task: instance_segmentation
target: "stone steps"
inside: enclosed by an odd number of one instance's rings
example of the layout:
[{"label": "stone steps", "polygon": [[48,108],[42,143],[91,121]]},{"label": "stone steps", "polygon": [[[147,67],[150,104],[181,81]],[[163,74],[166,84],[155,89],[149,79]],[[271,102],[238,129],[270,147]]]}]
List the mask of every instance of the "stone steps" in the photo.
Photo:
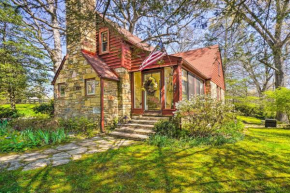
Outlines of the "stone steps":
[{"label": "stone steps", "polygon": [[132,116],[132,120],[158,120],[156,121],[163,120],[167,120],[170,118],[168,117],[153,116]]},{"label": "stone steps", "polygon": [[146,135],[156,133],[151,129],[141,129],[126,127],[123,127],[115,129],[115,131],[129,133],[144,134]]},{"label": "stone steps", "polygon": [[153,125],[159,121],[157,120],[139,120],[133,119],[129,122],[136,124],[134,123],[138,124],[142,124]]},{"label": "stone steps", "polygon": [[145,140],[149,138],[149,136],[148,135],[144,135],[135,133],[130,133],[115,131],[114,131],[110,133],[110,135],[115,137],[118,138],[132,139],[135,140]]},{"label": "stone steps", "polygon": [[149,135],[156,133],[153,131],[154,125],[157,122],[161,119],[164,120],[168,120],[168,117],[164,117],[146,116],[133,116],[129,123],[120,126],[110,133],[108,134],[114,137],[121,138],[137,140],[145,140],[149,138]]}]

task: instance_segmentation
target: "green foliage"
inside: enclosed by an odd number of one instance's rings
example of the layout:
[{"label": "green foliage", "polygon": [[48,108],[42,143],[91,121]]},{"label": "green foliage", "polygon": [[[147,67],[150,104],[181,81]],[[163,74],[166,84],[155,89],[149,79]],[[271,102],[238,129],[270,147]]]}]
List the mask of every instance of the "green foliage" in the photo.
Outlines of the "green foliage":
[{"label": "green foliage", "polygon": [[3,118],[16,118],[21,116],[21,115],[17,110],[17,109],[6,108],[0,107],[0,119]]},{"label": "green foliage", "polygon": [[[45,114],[35,113],[33,110],[34,107],[38,105],[36,104],[16,104],[16,108],[17,110],[21,115],[21,116],[29,118],[34,117],[40,117],[40,116],[44,117],[48,117],[49,116]],[[11,108],[10,105],[6,104],[5,105],[1,105],[1,107],[6,108]]]},{"label": "green foliage", "polygon": [[85,133],[89,134],[92,130],[96,130],[98,127],[98,122],[91,119],[90,119],[83,117],[74,117],[76,118],[64,119],[59,119],[59,123],[60,127],[65,128],[65,130],[69,132],[80,133]]},{"label": "green foliage", "polygon": [[189,133],[184,131],[176,132],[181,134],[178,135],[174,134],[179,137],[174,137],[170,136],[171,133],[172,135],[172,131],[166,131],[166,127],[165,127],[161,130],[163,131],[151,136],[148,142],[148,144],[161,147],[182,148],[195,147],[193,146],[209,145],[213,146],[220,145],[227,143],[234,143],[244,138],[244,134],[242,133],[244,126],[240,121],[234,122],[236,121],[233,121],[226,123],[217,131],[215,135],[201,136],[191,136],[187,134]]},{"label": "green foliage", "polygon": [[9,127],[10,126],[6,123],[8,122],[4,122],[0,124],[0,152],[4,152],[21,151],[29,149],[33,147],[37,147],[52,144],[56,144],[64,142],[68,140],[68,137],[64,129],[60,128],[59,128],[54,131],[46,131],[39,129],[38,130],[26,129],[22,131],[17,131]]},{"label": "green foliage", "polygon": [[276,113],[277,112],[281,112],[286,114],[288,118],[289,121],[290,119],[290,89],[284,87],[280,87],[274,91],[269,91],[265,92],[265,106],[266,108],[267,116],[271,116],[274,117]]},{"label": "green foliage", "polygon": [[197,97],[193,97],[188,100],[183,100],[177,103],[176,108],[177,109],[176,113],[176,117],[182,119],[182,129],[187,130],[191,136],[199,137],[203,137],[212,135],[216,134],[219,129],[221,129],[222,125],[227,122],[235,120],[236,115],[234,111],[233,105],[225,103],[219,100],[213,99],[209,96],[199,96]]},{"label": "green foliage", "polygon": [[36,113],[47,114],[52,117],[54,114],[54,103],[52,99],[50,102],[51,103],[44,103],[37,106],[33,107],[33,111]]},{"label": "green foliage", "polygon": [[165,120],[161,120],[154,125],[154,130],[156,133],[156,135],[165,136],[166,136],[170,138],[179,138],[187,134],[183,131],[178,127],[178,124],[176,120],[175,121],[171,120],[172,121]]},{"label": "green foliage", "polygon": [[259,118],[263,118],[265,117],[265,113],[263,112],[265,111],[263,101],[261,98],[252,96],[248,96],[246,97],[236,97],[235,100],[233,100],[235,107],[235,109],[239,111],[242,115],[247,116],[249,116]]},{"label": "green foliage", "polygon": [[18,119],[14,119],[9,122],[9,124],[12,128],[17,130],[20,131],[24,130],[28,128],[34,130],[40,129],[43,130],[54,130],[58,128],[59,128],[59,126],[58,122],[51,118],[43,117],[36,117],[36,118]]},{"label": "green foliage", "polygon": [[45,59],[45,55],[39,47],[30,43],[35,40],[35,35],[28,26],[24,23],[20,14],[10,1],[2,0],[0,3],[0,53],[0,61],[0,93],[7,93],[7,98],[9,98],[10,104],[12,109],[15,109],[16,100],[22,98],[25,92],[25,90],[48,81],[48,67],[49,63],[43,62]]}]

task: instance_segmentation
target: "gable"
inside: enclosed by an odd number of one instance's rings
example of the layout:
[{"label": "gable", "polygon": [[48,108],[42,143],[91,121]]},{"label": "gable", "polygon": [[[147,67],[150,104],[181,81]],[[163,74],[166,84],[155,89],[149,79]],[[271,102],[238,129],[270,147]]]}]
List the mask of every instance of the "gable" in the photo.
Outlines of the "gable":
[{"label": "gable", "polygon": [[78,59],[70,61],[70,59],[68,55],[65,56],[62,61],[61,64],[57,70],[55,75],[51,84],[54,85],[56,82],[58,78],[62,79],[62,76],[65,76],[65,78],[73,78],[74,74],[82,73],[83,74],[90,74],[95,73],[95,77],[96,76],[107,79],[118,81],[119,79],[112,69],[111,69],[99,58],[92,53],[90,53],[84,50],[82,50],[79,54],[78,56],[74,56],[74,58],[78,57]]}]

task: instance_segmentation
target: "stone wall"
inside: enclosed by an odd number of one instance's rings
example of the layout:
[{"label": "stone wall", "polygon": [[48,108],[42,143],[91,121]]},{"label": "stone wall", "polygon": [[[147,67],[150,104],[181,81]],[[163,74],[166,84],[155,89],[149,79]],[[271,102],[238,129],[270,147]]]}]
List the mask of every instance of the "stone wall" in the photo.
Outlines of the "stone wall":
[{"label": "stone wall", "polygon": [[131,97],[130,78],[130,74],[127,69],[123,68],[116,68],[115,71],[118,75],[120,79],[119,83],[118,84],[118,111],[119,109],[118,117],[119,121],[123,121],[126,116],[128,121],[129,118],[130,120],[131,112]]},{"label": "stone wall", "polygon": [[118,117],[118,82],[110,80],[104,80],[104,123],[105,127],[112,125],[112,124]]},{"label": "stone wall", "polygon": [[[80,117],[84,117],[91,118],[99,123],[100,123],[100,115],[101,111],[100,98],[100,79],[96,73],[81,54],[80,52],[74,52],[65,62],[61,71],[56,81],[54,86],[55,100],[55,116],[63,118]],[[85,89],[85,80],[91,78],[95,79],[95,89],[96,94],[92,96],[86,96]],[[59,97],[58,84],[65,84],[65,97]]]}]

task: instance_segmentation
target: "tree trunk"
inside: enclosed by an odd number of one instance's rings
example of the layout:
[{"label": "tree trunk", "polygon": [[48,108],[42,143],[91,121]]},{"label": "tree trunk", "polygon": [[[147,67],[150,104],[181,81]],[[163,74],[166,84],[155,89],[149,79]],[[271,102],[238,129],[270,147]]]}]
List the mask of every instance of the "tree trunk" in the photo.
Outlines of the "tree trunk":
[{"label": "tree trunk", "polygon": [[49,11],[54,14],[51,14],[51,22],[53,34],[54,44],[54,48],[53,53],[51,58],[52,58],[54,72],[56,72],[57,69],[61,63],[62,59],[61,41],[61,39],[59,27],[60,27],[58,23],[57,16],[57,9],[55,0],[48,0]]},{"label": "tree trunk", "polygon": [[9,96],[9,100],[11,109],[16,110],[16,107],[15,94],[13,90],[13,88],[9,88],[11,89],[8,89]]},{"label": "tree trunk", "polygon": [[[284,65],[282,55],[282,48],[274,48],[273,51],[274,56],[274,60],[275,68],[277,69],[275,72],[275,89],[279,88],[280,87],[284,87],[285,85],[285,80]],[[283,122],[288,122],[287,117],[285,113],[277,111],[276,114],[276,119]]]}]

